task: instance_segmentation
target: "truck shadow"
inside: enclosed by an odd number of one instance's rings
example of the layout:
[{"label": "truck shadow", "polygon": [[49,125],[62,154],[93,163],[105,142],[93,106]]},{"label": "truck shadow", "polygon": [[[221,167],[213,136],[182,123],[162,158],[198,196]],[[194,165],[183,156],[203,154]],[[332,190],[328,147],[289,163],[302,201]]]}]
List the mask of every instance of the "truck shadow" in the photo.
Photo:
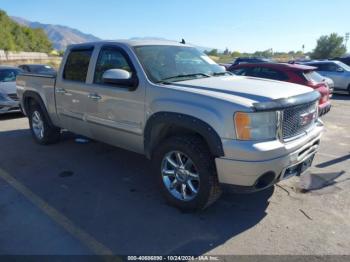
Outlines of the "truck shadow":
[{"label": "truck shadow", "polygon": [[21,150],[8,150],[6,154],[0,152],[0,167],[27,187],[57,210],[70,219],[78,227],[83,229],[118,255],[128,255],[133,254],[146,255],[186,255],[201,255],[221,245],[258,224],[266,215],[265,211],[269,204],[269,199],[274,191],[274,187],[255,194],[238,195],[226,192],[219,201],[204,211],[193,213],[184,213],[166,204],[159,192],[154,175],[150,170],[150,162],[140,155],[93,141],[81,144],[75,142],[74,135],[65,135],[61,143],[46,147],[35,145],[31,138],[28,130],[16,130],[16,137],[9,132],[0,132],[0,142],[4,152],[16,143],[21,143]]},{"label": "truck shadow", "polygon": [[20,113],[14,113],[0,114],[0,121],[2,121],[14,119],[23,118],[24,116],[23,114],[19,112]]},{"label": "truck shadow", "polygon": [[331,99],[331,100],[335,100],[344,101],[350,100],[350,95],[345,93],[334,93]]}]

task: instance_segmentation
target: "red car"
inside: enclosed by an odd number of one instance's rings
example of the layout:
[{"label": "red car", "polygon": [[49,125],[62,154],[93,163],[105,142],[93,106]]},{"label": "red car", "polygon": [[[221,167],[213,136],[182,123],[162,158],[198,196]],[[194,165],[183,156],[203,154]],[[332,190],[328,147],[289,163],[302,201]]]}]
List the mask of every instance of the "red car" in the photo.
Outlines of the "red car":
[{"label": "red car", "polygon": [[308,66],[296,64],[276,63],[254,63],[250,64],[245,64],[233,65],[227,70],[237,75],[247,76],[271,79],[280,81],[284,81],[308,86],[320,92],[321,96],[319,103],[319,112],[320,116],[324,115],[330,111],[331,105],[329,98],[330,98],[330,91],[327,84],[324,80],[322,76],[315,72],[315,67]]}]

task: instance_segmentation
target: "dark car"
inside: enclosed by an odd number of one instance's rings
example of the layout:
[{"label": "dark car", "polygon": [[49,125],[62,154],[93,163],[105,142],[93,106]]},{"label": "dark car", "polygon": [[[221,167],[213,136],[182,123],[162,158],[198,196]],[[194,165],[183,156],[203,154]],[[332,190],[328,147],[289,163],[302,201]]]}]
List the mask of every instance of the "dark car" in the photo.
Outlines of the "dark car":
[{"label": "dark car", "polygon": [[24,64],[19,66],[25,73],[36,74],[47,75],[51,75],[55,76],[56,74],[56,72],[54,68],[48,65],[42,64]]},{"label": "dark car", "polygon": [[249,63],[265,63],[272,62],[272,60],[270,59],[259,57],[241,57],[243,58],[239,58],[235,59],[233,63],[231,64],[234,65]]},{"label": "dark car", "polygon": [[328,86],[321,75],[316,72],[316,67],[307,66],[298,64],[274,63],[258,63],[254,64],[246,64],[232,65],[228,70],[233,73],[237,75],[247,76],[254,77],[263,78],[281,81],[289,82],[308,86],[318,91],[321,95],[319,102],[319,111],[320,115],[324,115],[330,110],[331,106],[329,98],[330,96],[330,91]]},{"label": "dark car", "polygon": [[263,63],[274,62],[270,59],[259,57],[240,57],[238,58],[237,58],[233,61],[230,63],[224,63],[220,64],[220,65],[225,67],[227,71],[231,66],[242,64],[253,63]]}]

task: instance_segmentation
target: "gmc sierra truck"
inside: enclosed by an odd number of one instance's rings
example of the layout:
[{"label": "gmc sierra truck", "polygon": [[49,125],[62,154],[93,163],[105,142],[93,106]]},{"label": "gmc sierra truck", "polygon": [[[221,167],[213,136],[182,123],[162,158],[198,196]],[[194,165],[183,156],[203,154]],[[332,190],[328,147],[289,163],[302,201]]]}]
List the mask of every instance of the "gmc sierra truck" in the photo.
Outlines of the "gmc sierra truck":
[{"label": "gmc sierra truck", "polygon": [[307,87],[289,83],[249,77],[235,76],[226,71],[207,56],[189,45],[173,42],[136,40],[132,41],[107,41],[74,45],[68,47],[57,76],[20,74],[17,78],[17,87],[22,109],[29,119],[30,128],[35,141],[44,145],[57,142],[63,129],[100,141],[142,154],[153,161],[154,174],[158,177],[161,190],[168,202],[181,209],[203,209],[215,201],[221,194],[223,185],[229,185],[238,191],[251,192],[261,190],[292,176],[299,176],[309,168],[319,145],[323,126],[317,115],[319,93]]}]

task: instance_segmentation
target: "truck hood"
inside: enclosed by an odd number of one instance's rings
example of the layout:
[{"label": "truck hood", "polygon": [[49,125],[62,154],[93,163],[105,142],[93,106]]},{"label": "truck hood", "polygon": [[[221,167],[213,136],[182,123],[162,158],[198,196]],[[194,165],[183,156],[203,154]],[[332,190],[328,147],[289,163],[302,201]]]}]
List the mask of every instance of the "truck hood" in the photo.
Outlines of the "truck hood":
[{"label": "truck hood", "polygon": [[223,76],[219,77],[214,77],[188,80],[170,84],[175,87],[180,88],[185,91],[201,94],[218,98],[240,104],[246,106],[250,106],[254,103],[269,102],[276,99],[291,97],[314,91],[313,89],[306,86],[299,85],[290,83],[258,78],[237,76]]},{"label": "truck hood", "polygon": [[0,93],[5,94],[12,94],[16,93],[16,82],[14,81],[12,82],[0,82]]}]

